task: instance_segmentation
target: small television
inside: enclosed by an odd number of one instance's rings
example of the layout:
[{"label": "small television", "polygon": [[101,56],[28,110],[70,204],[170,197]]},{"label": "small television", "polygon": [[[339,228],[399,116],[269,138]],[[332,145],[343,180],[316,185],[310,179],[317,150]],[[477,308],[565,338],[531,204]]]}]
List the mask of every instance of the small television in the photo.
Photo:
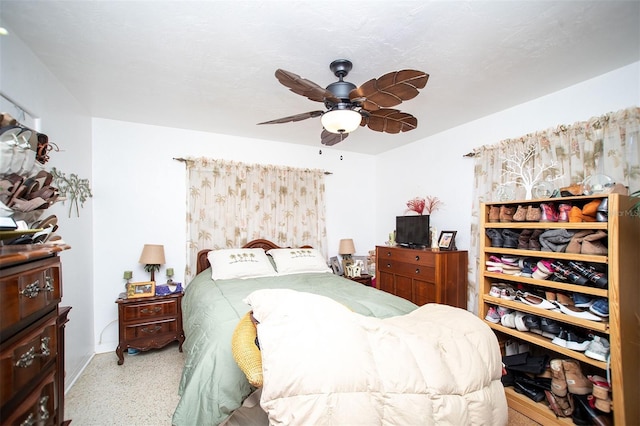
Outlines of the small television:
[{"label": "small television", "polygon": [[396,216],[396,243],[401,246],[415,248],[419,248],[430,247],[430,238],[429,215],[414,215],[410,216]]}]

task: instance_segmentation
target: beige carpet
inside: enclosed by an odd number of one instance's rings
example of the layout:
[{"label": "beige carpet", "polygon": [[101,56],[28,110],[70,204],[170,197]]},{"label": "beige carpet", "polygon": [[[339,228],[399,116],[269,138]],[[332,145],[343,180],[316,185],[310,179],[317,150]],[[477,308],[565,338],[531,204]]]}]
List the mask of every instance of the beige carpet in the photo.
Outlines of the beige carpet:
[{"label": "beige carpet", "polygon": [[[65,406],[65,417],[72,420],[72,425],[89,426],[125,425],[130,426],[170,426],[173,412],[179,400],[177,393],[178,386],[184,361],[184,354],[179,352],[176,343],[162,349],[146,352],[133,356],[125,355],[125,363],[118,367],[115,353],[97,354],[66,395]],[[539,425],[513,410],[509,410],[509,426],[534,426]]]}]

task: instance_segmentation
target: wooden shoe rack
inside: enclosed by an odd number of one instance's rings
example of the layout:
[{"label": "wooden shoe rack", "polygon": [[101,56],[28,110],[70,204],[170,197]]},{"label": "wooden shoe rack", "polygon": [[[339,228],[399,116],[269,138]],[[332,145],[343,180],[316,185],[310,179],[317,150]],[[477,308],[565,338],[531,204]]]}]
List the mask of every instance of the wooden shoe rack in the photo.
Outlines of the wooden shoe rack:
[{"label": "wooden shoe rack", "polygon": [[[617,194],[609,194],[507,202],[484,203],[481,207],[480,251],[479,316],[483,320],[491,306],[501,306],[558,321],[564,326],[580,329],[585,334],[594,333],[609,340],[611,348],[609,365],[613,404],[612,416],[616,425],[640,425],[640,404],[638,398],[640,371],[640,217],[630,209],[639,199]],[[608,255],[590,255],[493,247],[485,231],[492,228],[499,230],[507,228],[517,231],[529,229],[607,230]],[[606,265],[608,276],[608,288],[600,288],[491,272],[486,271],[485,263],[491,255],[499,257],[506,255],[543,259],[574,260],[586,263]],[[499,283],[509,284],[515,287],[521,284],[531,288],[552,291],[576,292],[600,298],[608,298],[610,314],[608,321],[598,322],[574,317],[558,312],[537,308],[517,301],[510,301],[488,295],[492,286]],[[558,205],[565,202],[579,207],[595,199],[600,200],[608,196],[608,222],[583,222],[579,223],[559,222],[489,222],[490,207],[498,206],[513,207],[535,205],[546,202]],[[587,357],[582,353],[553,344],[550,339],[531,332],[524,332],[485,321],[496,333],[500,341],[512,339],[528,342],[534,355],[548,354],[550,358],[577,359],[581,364],[584,374],[597,374],[607,378],[607,363]],[[542,424],[573,424],[570,418],[557,418],[544,401],[537,403],[507,386],[505,390],[509,406]]]}]

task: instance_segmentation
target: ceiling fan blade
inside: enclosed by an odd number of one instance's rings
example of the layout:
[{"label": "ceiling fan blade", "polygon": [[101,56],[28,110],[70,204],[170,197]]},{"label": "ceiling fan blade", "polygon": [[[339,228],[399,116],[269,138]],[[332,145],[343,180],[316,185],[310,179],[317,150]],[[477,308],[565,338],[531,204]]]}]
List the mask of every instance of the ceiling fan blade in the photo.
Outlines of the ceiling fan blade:
[{"label": "ceiling fan blade", "polygon": [[418,95],[418,89],[424,88],[428,80],[429,75],[421,71],[413,70],[402,70],[388,73],[377,79],[370,80],[350,92],[349,97],[353,101],[359,98],[366,98],[361,104],[364,109],[371,111],[383,108],[387,108],[395,106]]},{"label": "ceiling fan blade", "polygon": [[324,145],[331,146],[336,144],[342,141],[348,137],[349,133],[344,133],[338,134],[329,132],[323,129],[321,136],[321,143]]},{"label": "ceiling fan blade", "polygon": [[409,131],[415,129],[417,126],[417,118],[410,114],[393,109],[377,109],[379,110],[369,111],[368,117],[365,117],[366,125],[372,130],[382,132],[395,134],[396,133]]},{"label": "ceiling fan blade", "polygon": [[298,114],[291,116],[281,118],[269,121],[258,123],[258,125],[267,124],[276,124],[301,121],[306,119],[318,117],[325,113],[323,111],[312,111]]},{"label": "ceiling fan blade", "polygon": [[290,89],[294,93],[304,96],[313,101],[321,102],[325,102],[325,99],[335,103],[339,103],[341,101],[334,96],[331,92],[311,81],[303,78],[298,75],[291,72],[279,69],[274,73],[279,82]]}]

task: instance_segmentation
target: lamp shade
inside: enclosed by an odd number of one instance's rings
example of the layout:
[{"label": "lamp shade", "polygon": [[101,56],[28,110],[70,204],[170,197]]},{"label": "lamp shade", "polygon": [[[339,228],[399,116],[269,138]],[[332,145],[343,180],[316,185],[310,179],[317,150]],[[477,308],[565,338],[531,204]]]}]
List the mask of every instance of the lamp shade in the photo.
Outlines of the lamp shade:
[{"label": "lamp shade", "polygon": [[342,255],[351,255],[355,253],[355,248],[354,244],[353,239],[342,239],[340,240],[339,249],[339,254]]},{"label": "lamp shade", "polygon": [[141,255],[138,263],[149,265],[161,265],[165,263],[164,245],[145,244]]},{"label": "lamp shade", "polygon": [[362,118],[359,112],[348,109],[338,109],[336,110],[332,110],[322,115],[321,120],[323,127],[329,132],[338,134],[343,133],[348,133],[352,132],[358,128],[361,122]]}]

